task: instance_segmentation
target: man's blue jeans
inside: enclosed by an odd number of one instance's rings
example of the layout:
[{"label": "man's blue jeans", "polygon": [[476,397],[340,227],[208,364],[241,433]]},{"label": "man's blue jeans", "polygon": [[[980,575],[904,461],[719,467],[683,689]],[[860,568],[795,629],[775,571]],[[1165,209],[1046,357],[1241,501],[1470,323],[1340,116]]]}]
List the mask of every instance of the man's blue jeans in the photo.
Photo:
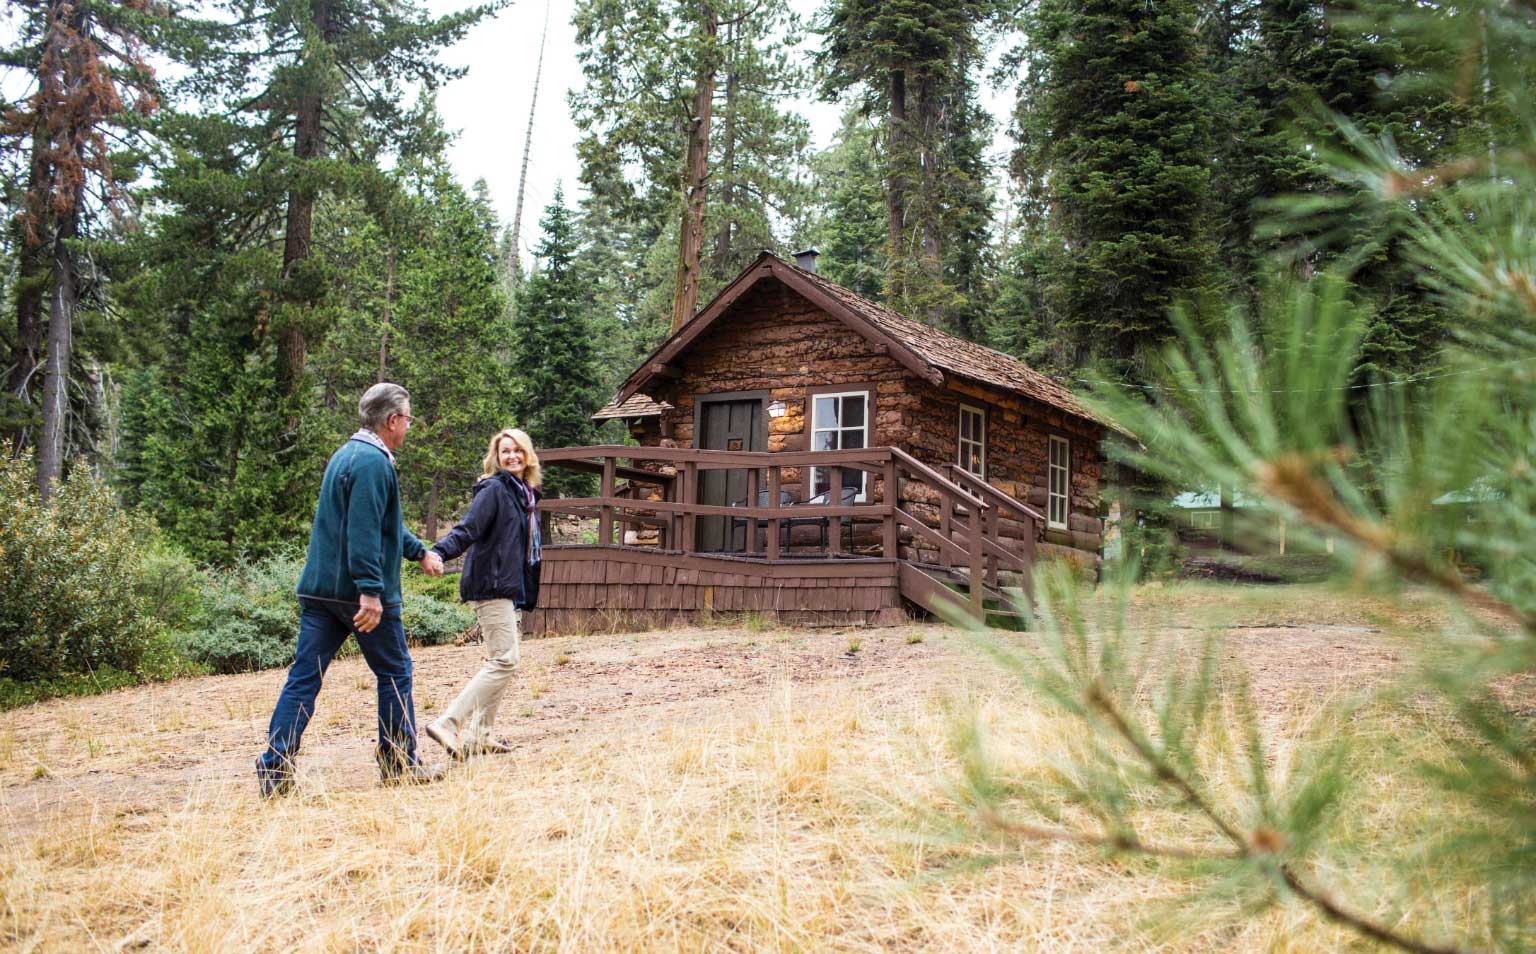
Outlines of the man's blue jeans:
[{"label": "man's blue jeans", "polygon": [[328,666],[348,636],[355,632],[364,658],[376,677],[378,704],[378,750],[375,756],[386,779],[398,773],[404,766],[415,763],[417,742],[412,696],[413,663],[407,648],[399,606],[385,607],[379,624],[369,633],[356,632],[352,622],[356,606],[300,597],[301,617],[295,657],[271,718],[267,748],[257,762],[258,777],[264,789],[292,779],[294,761]]}]

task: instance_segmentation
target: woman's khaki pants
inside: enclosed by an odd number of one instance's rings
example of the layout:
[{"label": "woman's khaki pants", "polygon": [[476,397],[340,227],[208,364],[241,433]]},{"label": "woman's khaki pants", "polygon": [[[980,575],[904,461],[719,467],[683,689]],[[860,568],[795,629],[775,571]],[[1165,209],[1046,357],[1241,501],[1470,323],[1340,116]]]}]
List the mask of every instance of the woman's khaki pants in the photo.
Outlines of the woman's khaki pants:
[{"label": "woman's khaki pants", "polygon": [[435,723],[459,751],[472,752],[482,743],[494,740],[492,732],[500,700],[512,678],[520,658],[520,612],[511,600],[495,599],[472,602],[482,632],[485,654],[483,666]]}]

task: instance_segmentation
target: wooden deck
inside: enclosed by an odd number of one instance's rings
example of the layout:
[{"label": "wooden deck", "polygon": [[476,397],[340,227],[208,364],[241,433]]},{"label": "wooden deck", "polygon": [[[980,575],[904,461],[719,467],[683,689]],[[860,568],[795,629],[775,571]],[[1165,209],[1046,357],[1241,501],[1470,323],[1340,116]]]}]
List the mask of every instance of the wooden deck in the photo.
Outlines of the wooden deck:
[{"label": "wooden deck", "polygon": [[858,624],[893,625],[907,620],[899,587],[899,560],[872,558],[790,558],[777,560],[726,554],[695,554],[641,547],[580,545],[546,548],[539,608],[527,614],[524,624],[530,634],[642,629],[693,621],[707,615],[760,614],[788,625],[807,626]]},{"label": "wooden deck", "polygon": [[[531,634],[605,631],[672,624],[720,614],[762,614],[791,625],[896,624],[906,619],[906,609],[985,617],[1007,602],[1004,585],[1027,586],[1042,516],[1036,511],[953,465],[931,468],[897,448],[777,453],[604,445],[541,451],[543,463],[600,474],[598,497],[547,499],[540,504],[547,526],[551,513],[592,519],[596,528],[596,544],[546,546],[539,608],[529,613],[524,627]],[[811,467],[863,472],[864,501],[798,502],[792,490]],[[734,470],[742,498],[728,503],[700,501],[703,471]],[[700,522],[726,521],[725,537],[738,552],[698,552]]]}]

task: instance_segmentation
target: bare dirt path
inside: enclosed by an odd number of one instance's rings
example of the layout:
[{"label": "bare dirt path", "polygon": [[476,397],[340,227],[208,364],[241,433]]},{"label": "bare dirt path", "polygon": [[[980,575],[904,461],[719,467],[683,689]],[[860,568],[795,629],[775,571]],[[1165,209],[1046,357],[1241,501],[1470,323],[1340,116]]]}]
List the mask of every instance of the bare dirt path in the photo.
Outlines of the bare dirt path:
[{"label": "bare dirt path", "polygon": [[[686,629],[645,633],[527,640],[520,675],[500,714],[499,729],[516,748],[513,760],[535,759],[589,742],[627,738],[739,718],[784,684],[894,704],[934,690],[1003,678],[961,632],[941,625],[916,625],[878,629],[813,630]],[[7,840],[30,835],[49,823],[104,812],[129,820],[177,810],[194,791],[247,799],[254,788],[252,765],[285,669],[244,675],[208,677],[42,704],[0,715],[0,812]],[[1229,655],[1249,672],[1259,704],[1279,712],[1294,702],[1379,678],[1398,665],[1397,655],[1369,626],[1252,626],[1230,631]],[[374,681],[360,656],[339,659],[330,671],[301,756],[300,780],[305,789],[346,790],[377,785],[372,758],[375,703]],[[423,648],[415,651],[417,716],[424,722],[448,702],[480,664],[479,646]],[[438,747],[423,738],[423,756],[440,760]]]},{"label": "bare dirt path", "polygon": [[[848,682],[855,692],[923,691],[976,661],[955,650],[963,636],[944,627],[918,626],[877,630],[748,632],[740,629],[691,629],[654,633],[526,640],[521,673],[502,709],[498,727],[517,750],[512,759],[533,757],[576,736],[613,736],[728,718],[763,698],[776,683]],[[254,789],[253,766],[285,669],[244,675],[208,677],[131,689],[83,699],[58,700],[0,715],[0,813],[9,837],[32,831],[41,823],[80,813],[108,811],[123,815],[172,810],[195,787],[227,787],[232,798]],[[372,675],[359,655],[336,660],[328,674],[300,761],[302,784],[335,790],[377,785],[372,758],[376,697]],[[473,645],[416,649],[416,706],[422,723],[447,703],[479,666],[480,647]],[[440,760],[443,752],[423,738],[423,757]]]}]

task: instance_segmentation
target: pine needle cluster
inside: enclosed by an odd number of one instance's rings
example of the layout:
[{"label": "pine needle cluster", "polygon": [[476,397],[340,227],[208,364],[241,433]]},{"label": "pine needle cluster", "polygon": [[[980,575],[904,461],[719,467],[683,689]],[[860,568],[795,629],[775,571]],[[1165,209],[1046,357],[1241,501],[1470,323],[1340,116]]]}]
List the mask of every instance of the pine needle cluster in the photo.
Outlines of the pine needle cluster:
[{"label": "pine needle cluster", "polygon": [[[1346,147],[1328,154],[1336,178],[1355,190],[1337,199],[1289,199],[1281,211],[1314,227],[1347,208],[1358,263],[1383,243],[1398,243],[1455,322],[1441,368],[1406,379],[1359,379],[1356,373],[1372,317],[1346,265],[1311,277],[1296,275],[1269,294],[1257,312],[1235,309],[1218,337],[1177,316],[1180,335],[1139,390],[1099,388],[1092,401],[1128,435],[1115,452],[1130,469],[1184,486],[1230,485],[1255,506],[1230,530],[1234,546],[1266,548],[1283,523],[1295,538],[1329,539],[1340,584],[1409,599],[1431,592],[1454,608],[1455,625],[1398,636],[1418,664],[1399,686],[1339,705],[1301,738],[1280,740],[1241,672],[1231,671],[1216,620],[1202,651],[1190,654],[1127,607],[1135,560],[1106,569],[1114,600],[1090,599],[1068,576],[1042,572],[1033,598],[1043,639],[1031,650],[989,638],[985,644],[1044,700],[1082,726],[1087,742],[1066,744],[1054,775],[1024,786],[1005,780],[978,734],[960,734],[965,799],[984,828],[1007,838],[1081,841],[1198,873],[1206,887],[1181,913],[1249,917],[1275,903],[1297,903],[1381,946],[1404,951],[1536,951],[1536,723],[1523,686],[1536,664],[1536,330],[1536,100],[1529,86],[1536,18],[1530,5],[1487,2],[1455,9],[1406,7],[1378,27],[1445,48],[1446,75],[1412,77],[1418,92],[1437,81],[1446,98],[1482,97],[1489,112],[1510,117],[1454,161],[1429,169],[1405,163],[1390,137],[1375,138],[1318,109]],[[1365,790],[1362,767],[1380,753],[1383,723],[1436,738],[1433,753],[1404,744],[1400,785],[1424,787],[1432,801],[1414,840],[1379,840],[1340,823]],[[1448,884],[1465,903],[1446,903]]]}]

